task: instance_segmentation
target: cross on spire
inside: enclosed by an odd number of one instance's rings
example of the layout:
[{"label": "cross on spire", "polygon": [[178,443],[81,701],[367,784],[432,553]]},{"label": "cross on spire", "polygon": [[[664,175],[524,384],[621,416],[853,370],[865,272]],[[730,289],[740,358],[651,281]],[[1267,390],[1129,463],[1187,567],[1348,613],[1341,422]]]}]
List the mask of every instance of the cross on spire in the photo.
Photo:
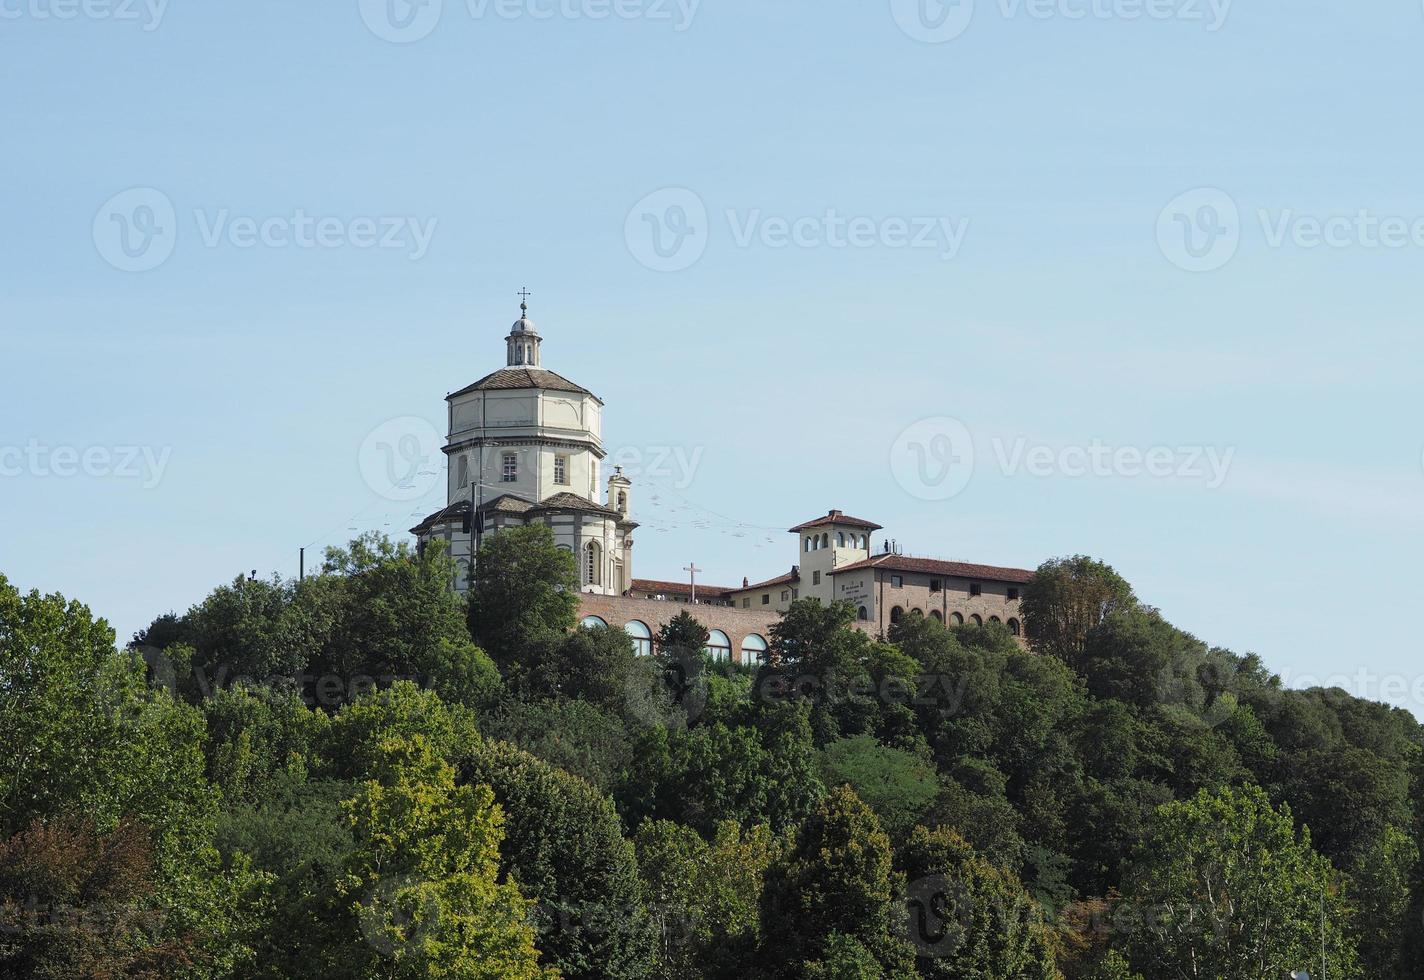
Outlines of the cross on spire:
[{"label": "cross on spire", "polygon": [[697,602],[696,579],[697,573],[704,570],[697,567],[694,562],[683,569],[691,574],[691,602],[695,605]]},{"label": "cross on spire", "polygon": [[527,314],[528,309],[527,300],[531,294],[526,285],[517,295],[521,296],[522,300],[521,305],[521,312]]}]

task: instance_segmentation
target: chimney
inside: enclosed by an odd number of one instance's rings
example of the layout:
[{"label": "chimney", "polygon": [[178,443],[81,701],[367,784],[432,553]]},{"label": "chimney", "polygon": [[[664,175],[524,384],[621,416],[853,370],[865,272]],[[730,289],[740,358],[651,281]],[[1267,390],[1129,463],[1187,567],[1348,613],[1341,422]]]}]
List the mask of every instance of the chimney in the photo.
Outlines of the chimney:
[{"label": "chimney", "polygon": [[749,588],[749,578],[744,577],[743,582],[743,588]]}]

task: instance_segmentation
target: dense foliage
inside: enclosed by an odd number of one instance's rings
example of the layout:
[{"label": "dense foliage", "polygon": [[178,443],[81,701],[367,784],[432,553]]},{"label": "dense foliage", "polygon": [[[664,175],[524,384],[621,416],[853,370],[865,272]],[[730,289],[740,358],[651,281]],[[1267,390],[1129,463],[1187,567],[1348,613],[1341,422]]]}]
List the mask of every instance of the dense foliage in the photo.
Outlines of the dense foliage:
[{"label": "dense foliage", "polygon": [[436,547],[418,553],[371,536],[329,553],[320,573],[301,581],[236,579],[184,613],[162,615],[121,651],[106,623],[61,596],[23,595],[0,576],[0,895],[0,976],[235,978],[722,978],[1136,980],[1150,976],[1274,979],[1305,968],[1316,978],[1424,979],[1423,730],[1410,714],[1333,690],[1287,690],[1256,657],[1213,647],[1173,627],[1106,564],[1079,556],[1045,563],[1024,594],[1029,649],[1002,627],[953,627],[912,615],[878,638],[858,628],[850,607],[798,601],[773,629],[770,662],[755,671],[709,660],[694,606],[662,628],[653,657],[639,657],[621,630],[577,628],[577,576],[571,559],[537,526],[487,537],[467,601],[450,591],[456,568]]}]

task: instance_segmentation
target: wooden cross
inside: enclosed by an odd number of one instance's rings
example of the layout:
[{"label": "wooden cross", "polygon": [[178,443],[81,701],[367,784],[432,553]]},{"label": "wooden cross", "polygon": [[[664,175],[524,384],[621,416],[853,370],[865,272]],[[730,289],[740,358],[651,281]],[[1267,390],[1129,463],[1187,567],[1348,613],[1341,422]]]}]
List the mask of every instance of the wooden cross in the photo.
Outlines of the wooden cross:
[{"label": "wooden cross", "polygon": [[695,562],[683,569],[691,574],[691,603],[695,605],[697,601],[696,584],[696,574],[704,570],[697,567]]}]

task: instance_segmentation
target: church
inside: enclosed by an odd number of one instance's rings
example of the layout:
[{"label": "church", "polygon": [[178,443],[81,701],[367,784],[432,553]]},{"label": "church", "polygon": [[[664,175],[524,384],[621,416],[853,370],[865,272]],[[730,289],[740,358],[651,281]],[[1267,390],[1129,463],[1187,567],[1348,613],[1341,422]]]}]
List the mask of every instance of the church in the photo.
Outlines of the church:
[{"label": "church", "polygon": [[632,588],[632,535],[637,526],[630,518],[631,482],[616,470],[603,484],[602,400],[587,389],[542,366],[542,339],[528,312],[526,292],[520,315],[506,338],[506,366],[447,396],[448,436],[443,450],[448,460],[447,506],[411,529],[421,544],[441,539],[460,568],[455,588],[465,592],[469,584],[469,572],[484,536],[510,527],[542,522],[551,528],[558,546],[576,556],[584,593],[618,597]]},{"label": "church", "polygon": [[857,610],[857,627],[878,635],[905,616],[924,615],[951,625],[1002,625],[1022,641],[1020,591],[1034,574],[1028,570],[905,556],[889,545],[877,553],[874,536],[882,525],[833,510],[788,529],[796,538],[796,562],[789,572],[759,583],[730,587],[634,578],[633,568],[632,482],[617,468],[603,478],[602,400],[587,389],[542,366],[542,337],[529,316],[526,290],[520,316],[505,339],[506,366],[447,396],[448,436],[443,450],[448,460],[447,505],[410,530],[422,545],[439,539],[459,566],[454,588],[467,592],[473,560],[486,536],[510,527],[541,523],[550,527],[557,546],[575,556],[581,583],[581,614],[585,625],[624,628],[640,653],[651,653],[656,630],[692,603],[711,636],[707,653],[715,659],[753,665],[766,657],[770,628],[797,598],[847,601]]}]

